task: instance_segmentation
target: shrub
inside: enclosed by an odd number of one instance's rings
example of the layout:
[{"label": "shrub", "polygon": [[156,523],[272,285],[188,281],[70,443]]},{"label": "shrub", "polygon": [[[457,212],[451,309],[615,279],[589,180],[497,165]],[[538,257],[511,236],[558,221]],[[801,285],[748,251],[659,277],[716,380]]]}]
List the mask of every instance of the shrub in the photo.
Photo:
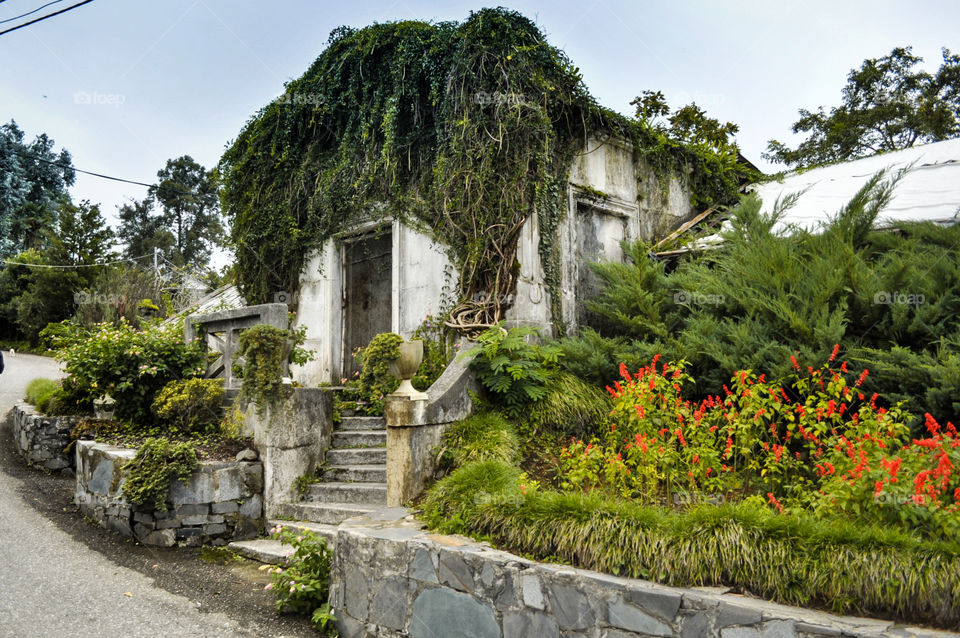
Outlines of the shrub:
[{"label": "shrub", "polygon": [[441,466],[459,467],[474,461],[491,460],[513,463],[518,459],[520,446],[512,425],[498,413],[489,411],[476,413],[447,427],[442,438],[442,445],[439,455]]},{"label": "shrub", "polygon": [[193,378],[186,380],[171,381],[157,394],[152,407],[155,414],[171,426],[171,434],[203,434],[213,429],[220,422],[223,405],[224,393],[222,380]]},{"label": "shrub", "polygon": [[37,378],[30,381],[26,388],[24,397],[25,401],[35,406],[39,406],[40,402],[44,401],[59,388],[59,384],[54,380],[43,378]]},{"label": "shrub", "polygon": [[367,404],[361,408],[368,414],[375,415],[383,415],[385,396],[396,390],[399,385],[400,381],[389,373],[390,364],[400,356],[399,344],[403,342],[403,338],[394,333],[382,333],[375,336],[368,345],[360,350],[358,356],[362,364],[362,368],[357,386],[357,390],[360,400]]},{"label": "shrub", "polygon": [[328,603],[330,569],[332,554],[324,537],[305,528],[278,525],[271,530],[273,538],[286,545],[291,545],[296,550],[288,558],[285,567],[268,568],[274,580],[265,589],[273,590],[276,596],[277,610],[281,612],[310,614],[314,625],[321,630],[326,630],[334,619]]},{"label": "shrub", "polygon": [[518,418],[530,404],[547,396],[551,365],[555,365],[560,355],[559,349],[553,345],[535,346],[528,342],[528,338],[536,335],[536,331],[527,325],[506,330],[501,323],[482,333],[477,339],[477,346],[466,352],[464,356],[475,355],[470,364],[477,374],[479,380],[510,417]]},{"label": "shrub", "polygon": [[442,321],[429,313],[422,323],[414,332],[410,340],[423,340],[424,355],[423,360],[412,383],[417,390],[424,391],[428,389],[444,371],[452,358],[456,345],[451,345],[451,331],[445,327]]},{"label": "shrub", "polygon": [[118,325],[98,324],[92,331],[68,322],[53,325],[44,331],[44,335],[55,348],[68,376],[63,381],[63,386],[68,395],[88,404],[107,393],[115,399],[115,417],[145,429],[160,424],[151,407],[157,393],[171,381],[197,376],[204,373],[207,355],[204,345],[198,340],[185,344],[181,323],[154,323],[138,331],[121,319]]},{"label": "shrub", "polygon": [[123,495],[131,504],[144,506],[159,511],[167,511],[166,500],[172,481],[187,479],[196,468],[198,463],[196,450],[190,443],[182,442],[174,443],[163,437],[149,438],[142,444],[134,458],[123,467],[130,472],[123,484]]}]

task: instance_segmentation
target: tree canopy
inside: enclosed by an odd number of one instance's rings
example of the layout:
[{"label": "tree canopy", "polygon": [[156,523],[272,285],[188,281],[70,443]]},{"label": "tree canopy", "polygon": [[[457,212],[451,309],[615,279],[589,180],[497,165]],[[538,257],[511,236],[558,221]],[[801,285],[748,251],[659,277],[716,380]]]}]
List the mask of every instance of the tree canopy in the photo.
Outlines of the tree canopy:
[{"label": "tree canopy", "polygon": [[960,57],[944,47],[942,64],[934,74],[917,68],[924,60],[912,53],[911,47],[897,47],[888,56],[865,60],[859,69],[853,69],[848,73],[842,104],[827,111],[821,106],[815,111],[799,109],[800,118],[792,127],[793,133],[807,133],[808,137],[794,149],[776,140],[771,140],[763,157],[771,161],[795,167],[854,159],[878,153],[908,148],[918,143],[929,143],[957,137],[960,133]]},{"label": "tree canopy", "polygon": [[0,127],[0,259],[26,250],[42,248],[45,236],[42,230],[56,224],[56,209],[62,200],[69,200],[67,188],[74,183],[75,177],[70,154],[67,150],[54,151],[54,141],[44,133],[27,142],[25,133],[12,121]]}]

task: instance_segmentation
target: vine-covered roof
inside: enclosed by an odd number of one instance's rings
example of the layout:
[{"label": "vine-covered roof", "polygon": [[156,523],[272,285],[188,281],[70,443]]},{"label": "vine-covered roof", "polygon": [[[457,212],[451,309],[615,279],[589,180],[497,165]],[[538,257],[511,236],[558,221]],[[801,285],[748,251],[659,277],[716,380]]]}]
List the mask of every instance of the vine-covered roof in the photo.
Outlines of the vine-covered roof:
[{"label": "vine-covered roof", "polygon": [[578,70],[562,51],[550,45],[532,21],[507,9],[482,9],[461,22],[432,23],[409,21],[375,24],[362,29],[339,28],[331,33],[328,45],[304,75],[288,84],[284,93],[256,114],[225,153],[220,164],[223,208],[230,217],[241,291],[252,304],[268,300],[275,291],[296,289],[306,255],[329,238],[363,220],[401,218],[444,243],[459,272],[460,302],[451,315],[451,322],[464,329],[489,325],[502,317],[500,302],[516,286],[516,243],[522,224],[530,215],[538,214],[542,238],[540,252],[555,299],[559,278],[554,240],[558,223],[565,211],[566,181],[571,162],[592,131],[607,130],[628,139],[660,169],[682,165],[693,172],[695,191],[711,201],[728,196],[736,181],[716,170],[699,170],[697,155],[649,135],[635,121],[598,106],[584,85]]}]

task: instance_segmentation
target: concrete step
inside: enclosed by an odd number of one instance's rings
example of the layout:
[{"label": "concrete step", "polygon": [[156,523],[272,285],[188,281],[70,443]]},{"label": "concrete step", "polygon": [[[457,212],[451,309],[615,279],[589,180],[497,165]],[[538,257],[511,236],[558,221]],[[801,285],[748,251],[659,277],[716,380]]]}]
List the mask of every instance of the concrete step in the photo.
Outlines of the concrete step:
[{"label": "concrete step", "polygon": [[384,417],[357,416],[345,416],[341,418],[341,423],[335,425],[335,430],[340,431],[380,430],[385,430],[386,426]]},{"label": "concrete step", "polygon": [[279,541],[271,539],[255,539],[243,541],[234,541],[228,544],[229,549],[246,558],[268,564],[281,565],[285,564],[287,557],[295,551],[291,545],[283,545]]},{"label": "concrete step", "polygon": [[376,510],[380,506],[370,505],[360,505],[353,503],[331,502],[327,503],[311,502],[299,502],[295,503],[282,503],[278,505],[278,515],[295,519],[330,525],[338,525],[345,520],[353,517],[366,515]]},{"label": "concrete step", "polygon": [[380,447],[386,446],[386,431],[335,431],[333,434],[333,448]]},{"label": "concrete step", "polygon": [[299,528],[303,528],[325,537],[332,546],[336,539],[338,529],[338,525],[320,523],[304,520],[290,520],[268,519],[268,529],[272,529],[279,525],[286,527]]},{"label": "concrete step", "polygon": [[359,448],[329,449],[326,453],[326,461],[329,466],[356,465],[386,465],[386,450],[383,446],[378,448]]},{"label": "concrete step", "polygon": [[335,482],[386,483],[386,464],[347,464],[345,465],[332,465],[325,468],[322,479],[326,482]]},{"label": "concrete step", "polygon": [[332,482],[321,482],[312,485],[306,500],[321,503],[349,503],[363,505],[375,505],[382,506],[386,505],[386,496],[387,492],[386,483],[354,483]]}]

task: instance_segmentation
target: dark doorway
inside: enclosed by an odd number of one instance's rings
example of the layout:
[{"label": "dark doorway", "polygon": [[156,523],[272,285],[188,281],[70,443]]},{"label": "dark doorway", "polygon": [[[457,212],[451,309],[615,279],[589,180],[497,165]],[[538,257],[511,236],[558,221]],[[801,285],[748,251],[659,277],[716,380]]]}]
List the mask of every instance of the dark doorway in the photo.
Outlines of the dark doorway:
[{"label": "dark doorway", "polygon": [[358,347],[364,347],[379,333],[390,332],[392,328],[392,235],[389,231],[345,240],[343,244],[344,266],[344,346],[343,361],[344,377],[352,378],[361,368],[354,355]]}]

